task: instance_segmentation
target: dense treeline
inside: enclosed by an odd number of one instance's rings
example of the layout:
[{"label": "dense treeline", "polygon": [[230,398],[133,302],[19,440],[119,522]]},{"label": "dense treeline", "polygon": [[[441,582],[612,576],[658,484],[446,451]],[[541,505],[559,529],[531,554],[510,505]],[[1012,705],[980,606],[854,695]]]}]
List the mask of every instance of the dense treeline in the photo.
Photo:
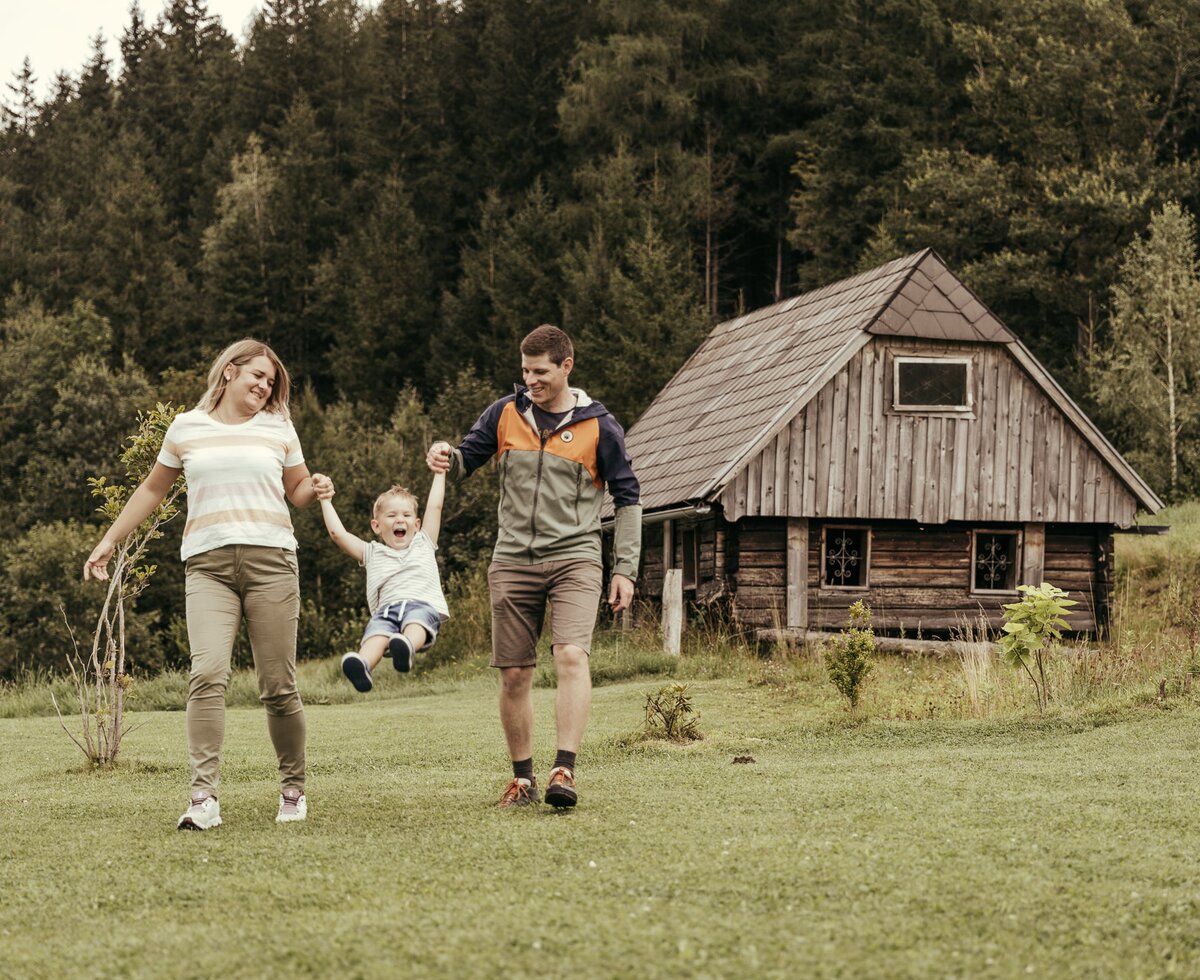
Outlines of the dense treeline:
[{"label": "dense treeline", "polygon": [[[307,387],[296,413],[309,456],[354,493],[364,499],[397,474],[422,485],[411,447],[428,433],[460,430],[484,401],[516,380],[516,340],[538,322],[559,322],[579,341],[578,381],[631,424],[713,321],[921,247],[935,246],[1088,406],[1115,423],[1128,408],[1089,398],[1084,369],[1106,339],[1121,254],[1167,200],[1195,209],[1200,122],[1200,1],[984,0],[381,0],[266,0],[240,48],[201,0],[172,0],[152,23],[133,5],[115,70],[99,44],[77,76],[59,75],[47,100],[28,62],[8,83],[0,128],[0,400],[3,568],[0,572],[0,673],[60,656],[59,597],[81,618],[85,599],[68,588],[95,532],[84,476],[109,471],[137,410],[159,398],[194,399],[202,364],[229,340],[248,333],[269,340]],[[327,555],[313,515],[301,516],[310,625],[313,648],[359,602],[356,578]],[[178,574],[165,541],[160,585],[141,604],[157,661],[178,659]],[[461,497],[447,555],[449,571],[468,576],[487,543],[488,490]]]}]

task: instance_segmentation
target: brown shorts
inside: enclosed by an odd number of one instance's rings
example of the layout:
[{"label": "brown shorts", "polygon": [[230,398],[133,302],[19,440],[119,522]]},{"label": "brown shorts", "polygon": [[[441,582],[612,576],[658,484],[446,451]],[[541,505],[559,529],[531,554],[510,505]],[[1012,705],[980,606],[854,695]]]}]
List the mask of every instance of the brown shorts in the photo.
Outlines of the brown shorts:
[{"label": "brown shorts", "polygon": [[543,625],[547,599],[551,606],[552,644],[572,644],[589,653],[602,587],[602,567],[598,562],[582,559],[570,559],[533,565],[519,565],[494,562],[489,566],[488,577],[492,610],[492,657],[490,662],[492,667],[523,667],[536,665],[536,649]]}]

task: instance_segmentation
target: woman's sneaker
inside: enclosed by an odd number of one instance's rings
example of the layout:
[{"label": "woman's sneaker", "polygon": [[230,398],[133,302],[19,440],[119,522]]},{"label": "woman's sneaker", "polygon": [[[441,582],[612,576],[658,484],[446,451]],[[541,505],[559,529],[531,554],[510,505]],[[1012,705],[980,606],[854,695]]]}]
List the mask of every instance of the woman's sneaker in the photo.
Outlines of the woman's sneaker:
[{"label": "woman's sneaker", "polygon": [[305,821],[307,813],[306,797],[300,790],[284,790],[280,795],[279,808],[276,819],[277,823]]},{"label": "woman's sneaker", "polygon": [[414,651],[412,642],[402,634],[397,634],[390,639],[388,648],[395,670],[402,672],[409,672],[413,666]]},{"label": "woman's sneaker", "polygon": [[177,829],[184,830],[195,830],[202,831],[221,826],[220,808],[218,800],[213,796],[205,794],[191,798],[189,808],[179,819]]},{"label": "woman's sneaker", "polygon": [[349,652],[344,655],[341,662],[342,670],[345,675],[359,692],[364,693],[371,691],[373,684],[369,667],[366,663],[357,653]]}]

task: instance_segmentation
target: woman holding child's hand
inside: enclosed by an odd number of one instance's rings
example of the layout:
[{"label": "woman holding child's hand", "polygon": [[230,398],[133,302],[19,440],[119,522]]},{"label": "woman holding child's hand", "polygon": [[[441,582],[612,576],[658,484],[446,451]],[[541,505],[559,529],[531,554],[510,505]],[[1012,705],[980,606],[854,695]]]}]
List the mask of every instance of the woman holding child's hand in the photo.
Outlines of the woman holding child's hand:
[{"label": "woman holding child's hand", "polygon": [[191,804],[178,823],[180,829],[206,830],[220,825],[219,756],[224,734],[225,691],[230,675],[232,649],[242,617],[246,620],[258,680],[259,696],[267,711],[269,733],[278,756],[281,785],[277,822],[305,820],[305,715],[296,683],[295,654],[300,602],[295,538],[287,505],[308,506],[320,492],[333,493],[332,483],[320,476],[310,478],[289,412],[289,375],[277,355],[264,343],[248,339],[230,345],[211,365],[207,390],[195,409],[180,414],[169,427],[155,466],[84,564],[83,578],[108,579],[107,565],[117,544],[142,522],[164,498],[182,470],[188,484],[188,512],[180,555],[186,563],[186,609],[191,662],[186,720],[192,780]]}]

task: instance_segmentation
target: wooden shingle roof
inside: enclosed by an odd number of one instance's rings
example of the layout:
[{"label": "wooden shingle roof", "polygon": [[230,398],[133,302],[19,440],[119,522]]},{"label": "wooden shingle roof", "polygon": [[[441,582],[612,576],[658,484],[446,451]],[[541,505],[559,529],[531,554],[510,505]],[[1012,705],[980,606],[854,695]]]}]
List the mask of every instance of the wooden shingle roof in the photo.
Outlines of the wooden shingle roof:
[{"label": "wooden shingle roof", "polygon": [[629,431],[626,443],[642,485],[642,503],[647,511],[712,500],[874,335],[1004,344],[1083,435],[1110,464],[1149,510],[1162,503],[1020,342],[944,264],[934,251],[927,249],[860,274],[717,325]]}]

